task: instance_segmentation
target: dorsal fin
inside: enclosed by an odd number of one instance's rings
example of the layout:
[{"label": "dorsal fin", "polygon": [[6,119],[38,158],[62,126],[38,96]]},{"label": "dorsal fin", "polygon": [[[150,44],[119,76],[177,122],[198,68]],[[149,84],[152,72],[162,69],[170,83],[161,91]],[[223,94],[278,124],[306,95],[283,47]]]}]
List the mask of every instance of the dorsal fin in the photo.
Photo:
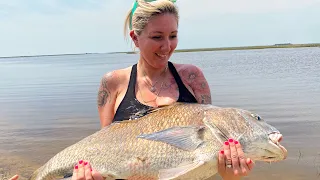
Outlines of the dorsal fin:
[{"label": "dorsal fin", "polygon": [[140,117],[153,113],[157,111],[170,108],[180,105],[184,104],[186,103],[177,102],[175,102],[171,104],[167,104],[166,106],[166,104],[158,106],[159,107],[151,107],[148,109],[146,109],[139,111],[136,113],[134,115],[139,118]]},{"label": "dorsal fin", "polygon": [[185,104],[187,103],[179,102],[173,102],[175,103],[165,105],[161,105],[157,107],[149,107],[151,108],[141,110],[133,114],[133,115],[136,119],[133,120],[127,119],[121,121],[117,121],[113,123],[132,123],[133,121],[135,122],[140,119],[140,118],[149,114],[151,114],[160,110],[167,109],[181,105]]}]

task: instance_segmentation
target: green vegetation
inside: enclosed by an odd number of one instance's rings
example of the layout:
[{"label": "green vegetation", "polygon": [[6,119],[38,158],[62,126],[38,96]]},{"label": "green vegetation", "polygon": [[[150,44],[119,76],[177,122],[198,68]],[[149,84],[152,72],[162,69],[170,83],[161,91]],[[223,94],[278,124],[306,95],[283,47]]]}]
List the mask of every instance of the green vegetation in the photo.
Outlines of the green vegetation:
[{"label": "green vegetation", "polygon": [[[306,44],[296,44],[287,43],[283,44],[266,45],[262,46],[250,46],[232,47],[228,47],[210,48],[204,48],[186,49],[179,49],[175,50],[175,53],[184,52],[191,52],[210,51],[216,51],[235,50],[244,50],[259,49],[278,48],[292,48],[311,47],[320,47],[320,43]],[[137,53],[132,51],[130,52],[113,52],[116,53],[123,53],[129,54],[133,54]]]},{"label": "green vegetation", "polygon": [[[209,48],[205,48],[185,49],[179,49],[175,50],[175,53],[184,52],[191,52],[210,51],[217,51],[236,50],[244,50],[259,49],[278,48],[292,48],[311,47],[319,47],[320,49],[320,43],[300,44],[296,44],[286,43],[284,44],[279,44],[260,46],[249,46],[233,47],[229,47]],[[1,58],[7,58],[26,57],[31,57],[50,56],[57,56],[76,55],[80,55],[97,54],[101,54],[99,53],[83,53],[79,54],[62,54],[44,55],[24,56],[20,56],[4,57],[0,57]],[[112,52],[107,54],[134,54],[138,52],[136,51],[130,51],[128,52]]]},{"label": "green vegetation", "polygon": [[292,44],[288,43],[286,44],[279,44],[260,46],[251,46],[233,47],[229,47],[211,48],[207,48],[189,49],[181,49],[174,51],[177,52],[189,52],[206,51],[214,51],[231,50],[242,50],[259,49],[277,48],[293,48],[310,47],[320,47],[320,43],[310,44]]}]

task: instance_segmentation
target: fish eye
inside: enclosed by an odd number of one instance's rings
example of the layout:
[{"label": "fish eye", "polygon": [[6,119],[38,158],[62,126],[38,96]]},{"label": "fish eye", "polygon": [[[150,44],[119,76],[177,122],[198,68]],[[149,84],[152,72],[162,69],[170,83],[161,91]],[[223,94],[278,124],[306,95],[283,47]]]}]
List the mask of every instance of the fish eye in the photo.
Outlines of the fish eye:
[{"label": "fish eye", "polygon": [[259,121],[261,121],[261,117],[260,116],[255,114],[251,114],[252,116],[253,117],[257,119]]}]

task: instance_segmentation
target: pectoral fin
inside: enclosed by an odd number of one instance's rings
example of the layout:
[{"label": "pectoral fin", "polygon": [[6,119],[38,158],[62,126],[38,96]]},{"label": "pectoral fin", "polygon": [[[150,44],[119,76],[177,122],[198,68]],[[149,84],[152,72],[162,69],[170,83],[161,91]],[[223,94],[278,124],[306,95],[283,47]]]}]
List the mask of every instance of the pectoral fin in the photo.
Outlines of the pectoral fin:
[{"label": "pectoral fin", "polygon": [[214,124],[209,122],[207,118],[205,117],[203,120],[204,124],[209,128],[212,133],[221,144],[225,143],[223,142],[229,139],[228,138],[226,134],[222,132],[224,131],[220,129],[219,130],[218,126],[217,126]]},{"label": "pectoral fin", "polygon": [[166,169],[160,170],[159,173],[159,180],[170,180],[182,178],[182,176],[187,175],[189,173],[193,174],[192,173],[192,171],[203,165],[205,163],[202,161],[198,161],[200,162],[196,162],[189,164],[185,165],[176,167],[177,168]]},{"label": "pectoral fin", "polygon": [[196,149],[199,145],[203,143],[201,139],[201,130],[205,127],[195,126],[188,126],[184,127],[174,127],[150,134],[143,134],[137,137],[139,138],[151,140],[164,142],[174,146],[185,150],[192,151]]}]

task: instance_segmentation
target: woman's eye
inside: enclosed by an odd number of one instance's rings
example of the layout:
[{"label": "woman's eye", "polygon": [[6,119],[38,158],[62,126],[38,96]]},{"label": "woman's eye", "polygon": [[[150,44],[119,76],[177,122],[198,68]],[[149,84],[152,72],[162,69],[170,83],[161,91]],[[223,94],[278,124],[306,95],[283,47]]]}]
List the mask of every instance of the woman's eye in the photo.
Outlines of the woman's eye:
[{"label": "woman's eye", "polygon": [[[153,36],[152,39],[159,40],[163,38],[162,36]],[[177,37],[176,35],[173,35],[168,38],[173,39]]]}]

